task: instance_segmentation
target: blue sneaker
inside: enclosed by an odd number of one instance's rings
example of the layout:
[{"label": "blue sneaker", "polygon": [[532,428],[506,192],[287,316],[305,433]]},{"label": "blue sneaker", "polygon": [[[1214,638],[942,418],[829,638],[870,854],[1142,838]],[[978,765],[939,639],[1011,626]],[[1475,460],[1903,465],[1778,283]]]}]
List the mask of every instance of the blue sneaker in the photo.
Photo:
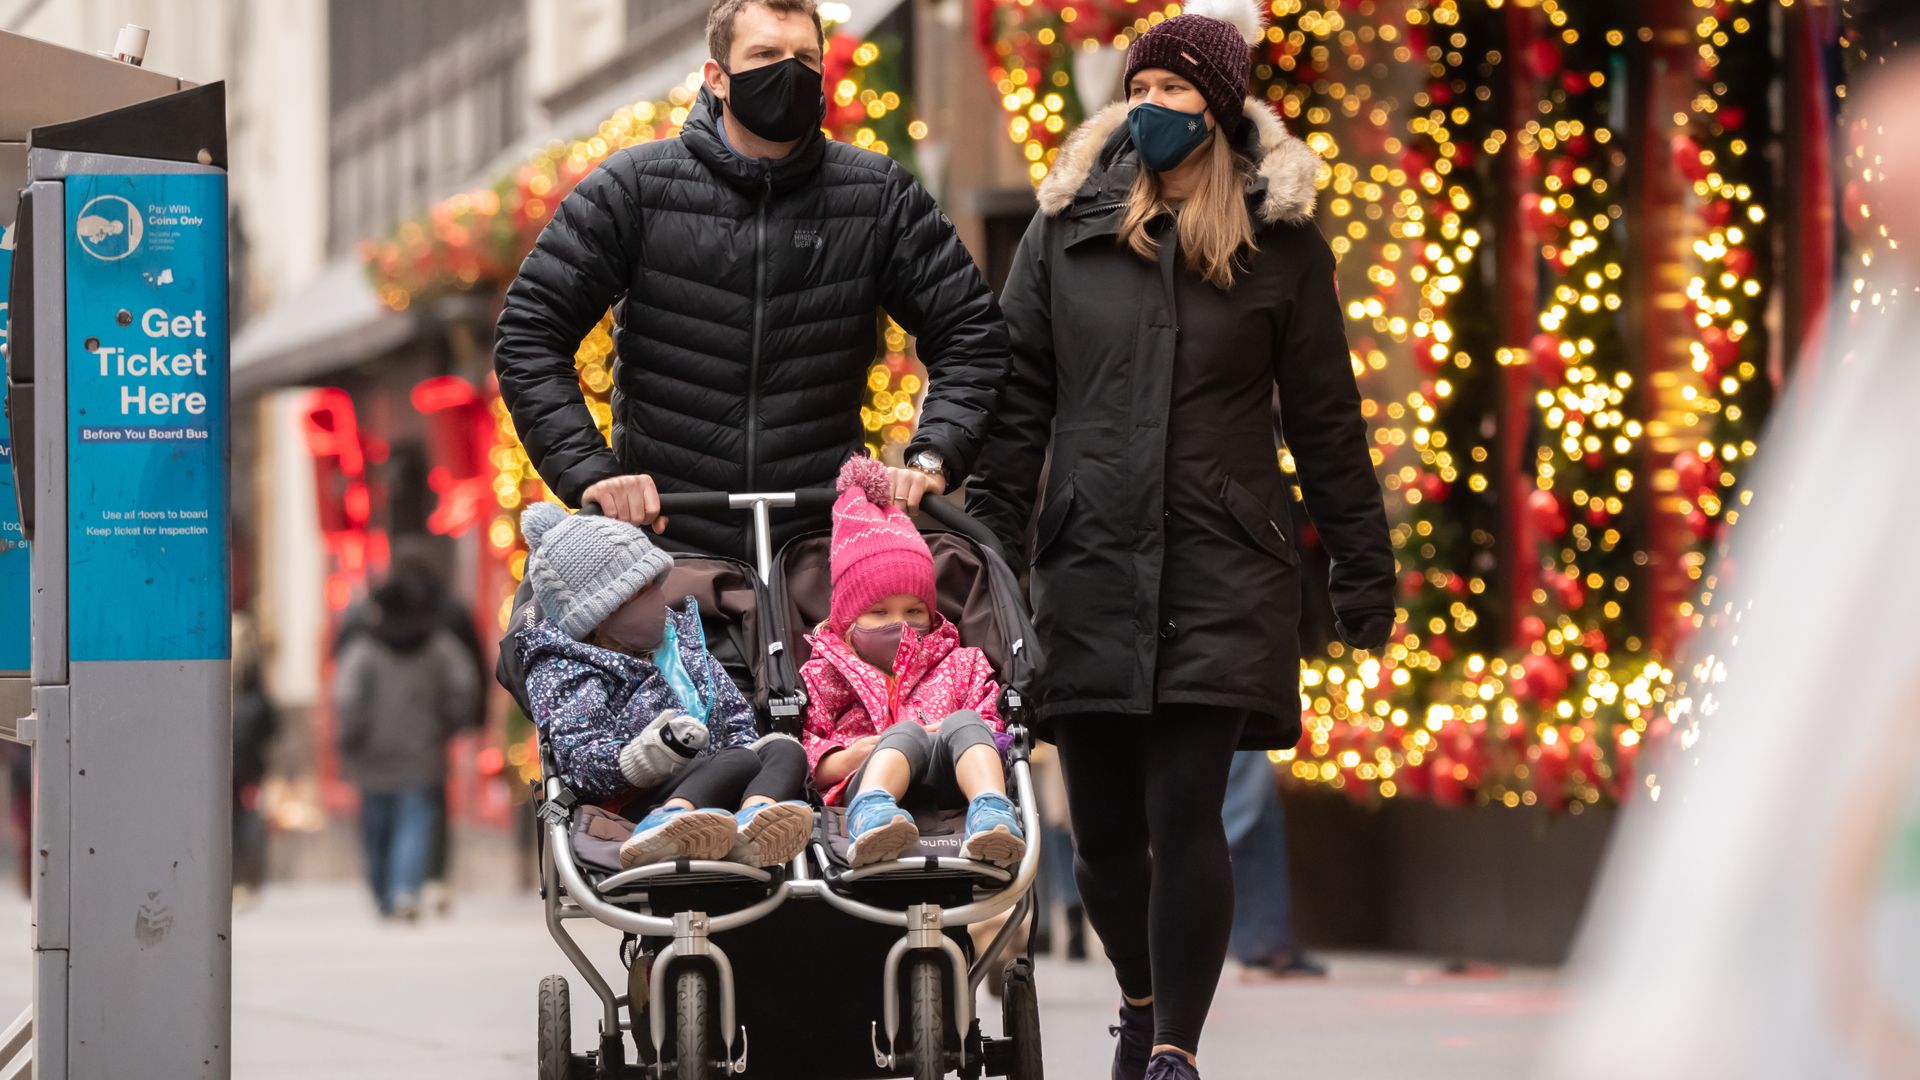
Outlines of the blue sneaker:
[{"label": "blue sneaker", "polygon": [[680,858],[715,860],[724,858],[732,847],[736,831],[733,816],[725,811],[709,809],[688,810],[677,807],[663,807],[652,812],[637,825],[633,834],[621,847],[621,866],[627,868]]},{"label": "blue sneaker", "polygon": [[910,816],[898,806],[893,796],[883,789],[876,788],[861,793],[855,797],[849,807],[847,817],[850,844],[848,856],[852,869],[898,859],[904,851],[919,839],[918,829]]},{"label": "blue sneaker", "polygon": [[1009,799],[1001,793],[984,793],[971,800],[965,822],[967,835],[960,851],[961,857],[985,862],[1004,867],[1019,863],[1026,851],[1026,844],[1018,818]]},{"label": "blue sneaker", "polygon": [[759,803],[739,810],[735,815],[736,834],[727,860],[755,867],[770,867],[788,863],[804,848],[813,828],[814,816],[812,808],[802,801],[785,801],[776,803]]}]

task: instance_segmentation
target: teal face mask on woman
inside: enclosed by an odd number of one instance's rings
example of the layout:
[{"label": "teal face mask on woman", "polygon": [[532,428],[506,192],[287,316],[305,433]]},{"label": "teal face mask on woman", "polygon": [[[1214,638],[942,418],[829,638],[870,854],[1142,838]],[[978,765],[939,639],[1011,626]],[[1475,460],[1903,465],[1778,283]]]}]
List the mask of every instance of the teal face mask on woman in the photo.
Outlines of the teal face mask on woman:
[{"label": "teal face mask on woman", "polygon": [[1147,102],[1131,107],[1127,120],[1133,144],[1143,164],[1154,172],[1165,172],[1177,167],[1211,135],[1204,113],[1188,113]]}]

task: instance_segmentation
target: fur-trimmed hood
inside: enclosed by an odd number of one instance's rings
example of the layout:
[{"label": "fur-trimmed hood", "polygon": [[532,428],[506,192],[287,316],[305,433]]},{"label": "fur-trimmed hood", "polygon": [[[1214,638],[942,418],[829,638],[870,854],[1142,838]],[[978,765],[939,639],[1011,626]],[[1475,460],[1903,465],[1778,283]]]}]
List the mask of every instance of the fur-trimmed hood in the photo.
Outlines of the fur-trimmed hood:
[{"label": "fur-trimmed hood", "polygon": [[[1311,148],[1288,131],[1282,119],[1255,98],[1247,98],[1243,110],[1249,124],[1241,131],[1242,150],[1258,157],[1255,173],[1249,184],[1249,196],[1258,196],[1257,213],[1262,224],[1304,222],[1313,216],[1317,194],[1315,184],[1322,160]],[[1083,123],[1067,140],[1037,194],[1040,207],[1049,216],[1060,216],[1080,193],[1090,189],[1117,159],[1121,148],[1131,149],[1128,139],[1115,137],[1123,131],[1129,106],[1124,101],[1106,107]]]}]

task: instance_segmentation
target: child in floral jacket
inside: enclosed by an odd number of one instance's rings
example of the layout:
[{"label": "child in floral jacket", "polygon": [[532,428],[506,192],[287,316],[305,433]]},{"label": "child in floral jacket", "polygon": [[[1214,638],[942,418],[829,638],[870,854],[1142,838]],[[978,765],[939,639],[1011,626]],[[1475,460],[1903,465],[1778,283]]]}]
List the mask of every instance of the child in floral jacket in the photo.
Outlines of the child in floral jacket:
[{"label": "child in floral jacket", "polygon": [[730,859],[760,866],[785,863],[803,847],[812,825],[812,810],[802,801],[806,764],[800,744],[786,735],[757,736],[754,711],[706,645],[696,600],[687,596],[679,610],[671,609],[664,579],[673,561],[638,528],[606,517],[568,514],[556,504],[540,503],[523,513],[522,527],[530,548],[526,571],[541,615],[516,635],[530,709],[568,786],[588,801],[630,803],[648,811],[622,849],[622,865],[631,866],[673,858]]},{"label": "child in floral jacket", "polygon": [[808,638],[812,655],[800,672],[809,700],[804,735],[808,764],[828,804],[847,804],[851,863],[856,867],[897,858],[919,838],[917,828],[898,800],[931,809],[968,808],[962,856],[1010,866],[1026,851],[1024,837],[1005,790],[1003,759],[1007,738],[997,710],[998,686],[984,652],[961,644],[957,628],[938,614],[932,556],[913,524],[891,503],[884,466],[863,457],[850,460],[840,473],[830,552],[832,595],[829,618]]}]

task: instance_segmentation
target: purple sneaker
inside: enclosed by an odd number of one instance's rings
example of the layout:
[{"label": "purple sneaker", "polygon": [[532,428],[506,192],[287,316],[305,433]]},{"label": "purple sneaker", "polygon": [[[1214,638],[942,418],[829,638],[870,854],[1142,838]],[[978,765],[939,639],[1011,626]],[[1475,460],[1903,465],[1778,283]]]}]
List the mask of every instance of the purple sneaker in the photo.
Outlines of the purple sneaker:
[{"label": "purple sneaker", "polygon": [[1199,1080],[1197,1069],[1184,1053],[1168,1050],[1154,1055],[1146,1069],[1145,1080]]},{"label": "purple sneaker", "polygon": [[1152,1004],[1138,1006],[1125,1002],[1124,997],[1119,1011],[1120,1023],[1109,1027],[1110,1034],[1118,1036],[1111,1074],[1112,1080],[1144,1080],[1153,1043],[1154,1027]]}]

